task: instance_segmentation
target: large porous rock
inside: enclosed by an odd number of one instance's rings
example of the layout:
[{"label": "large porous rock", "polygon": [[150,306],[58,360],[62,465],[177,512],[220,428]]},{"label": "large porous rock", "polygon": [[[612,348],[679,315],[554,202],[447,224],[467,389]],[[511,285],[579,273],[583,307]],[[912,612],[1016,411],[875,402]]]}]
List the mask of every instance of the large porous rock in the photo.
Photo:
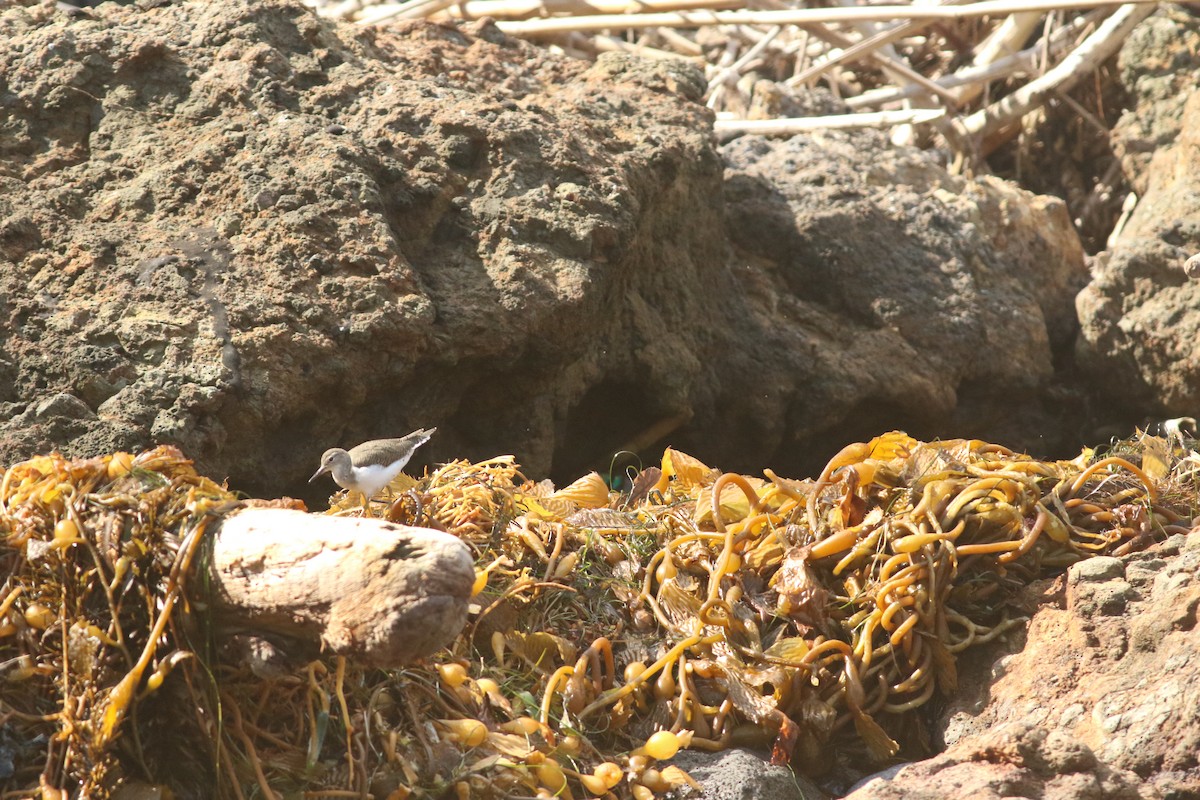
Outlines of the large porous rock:
[{"label": "large porous rock", "polygon": [[1056,798],[1182,798],[1200,796],[1200,632],[1196,627],[1200,595],[1200,529],[1185,536],[1180,533],[1146,552],[1123,557],[1096,557],[1076,564],[1062,577],[1030,586],[1024,603],[1034,612],[1024,643],[993,661],[980,655],[960,661],[959,693],[935,727],[948,751],[875,780],[849,795],[853,800],[1014,796]]},{"label": "large porous rock", "polygon": [[1120,55],[1121,74],[1135,101],[1114,130],[1114,143],[1137,197],[1137,205],[1117,240],[1095,260],[1093,280],[1077,299],[1080,322],[1079,357],[1104,401],[1135,422],[1146,416],[1195,416],[1200,406],[1200,360],[1196,346],[1200,333],[1200,281],[1188,277],[1183,268],[1186,260],[1200,250],[1200,92],[1200,21],[1178,8],[1146,20],[1131,34]]},{"label": "large porous rock", "polygon": [[1143,785],[1135,773],[1112,769],[1097,762],[1095,755],[1087,746],[1067,736],[1047,734],[1045,730],[1020,724],[999,727],[967,745],[953,748],[939,756],[889,771],[886,775],[868,781],[845,797],[849,800],[992,800],[1011,797],[1042,798],[1048,800],[1161,800],[1162,796],[1156,789]]},{"label": "large porous rock", "polygon": [[1029,194],[991,177],[972,181],[951,175],[925,152],[890,149],[881,133],[830,131],[778,142],[750,136],[725,145],[727,221],[735,256],[730,268],[741,282],[756,340],[744,339],[742,356],[748,366],[737,381],[745,401],[756,405],[784,466],[803,440],[828,439],[836,447],[898,426],[919,437],[976,436],[1043,451],[1064,444],[1054,440],[1071,430],[1053,423],[1071,410],[1055,385],[1054,357],[1071,346],[1076,326],[1070,302],[1086,278],[1083,251],[1061,200]]},{"label": "large porous rock", "polygon": [[573,477],[586,468],[606,468],[620,446],[655,453],[667,440],[726,467],[812,471],[845,443],[900,426],[922,436],[980,435],[1027,447],[1030,429],[1071,433],[1052,383],[1054,354],[1073,331],[1068,301],[1082,276],[1082,253],[1061,204],[990,181],[955,179],[924,155],[892,151],[880,134],[830,134],[774,143],[751,137],[725,146],[726,174],[713,143],[700,74],[682,62],[643,61],[613,53],[586,65],[507,38],[487,23],[459,28],[416,22],[374,30],[338,25],[282,0],[111,5],[69,15],[48,4],[0,13],[0,463],[54,447],[83,455],[168,441],[254,495],[296,490],[325,449],[437,425],[439,434],[417,460],[515,453],[529,473]]},{"label": "large porous rock", "polygon": [[735,284],[726,274],[719,202],[721,166],[709,139],[710,112],[698,103],[703,79],[691,66],[608,57],[591,67],[507,38],[487,24],[461,29],[419,22],[383,30],[337,25],[283,0],[111,5],[68,16],[49,4],[0,13],[0,464],[52,447],[91,454],[163,441],[180,444],[203,468],[260,495],[277,492],[311,474],[323,449],[437,424],[431,457],[516,451],[533,473],[545,471],[575,409],[596,386],[603,420],[628,418],[643,426],[687,411],[690,392],[715,344],[689,338],[689,330],[724,319],[723,301]]}]

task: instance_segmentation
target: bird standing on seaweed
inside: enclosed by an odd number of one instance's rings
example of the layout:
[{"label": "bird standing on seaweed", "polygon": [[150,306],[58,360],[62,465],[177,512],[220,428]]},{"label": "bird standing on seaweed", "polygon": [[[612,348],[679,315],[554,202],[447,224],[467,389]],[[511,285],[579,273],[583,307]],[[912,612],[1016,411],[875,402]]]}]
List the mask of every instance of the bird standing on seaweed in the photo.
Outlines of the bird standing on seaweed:
[{"label": "bird standing on seaweed", "polygon": [[368,505],[370,500],[392,481],[409,461],[416,450],[430,439],[437,428],[416,430],[401,438],[370,440],[347,450],[332,447],[322,455],[320,466],[310,479],[310,483],[328,472],[335,482],[344,489],[360,492],[363,496],[364,510]]}]

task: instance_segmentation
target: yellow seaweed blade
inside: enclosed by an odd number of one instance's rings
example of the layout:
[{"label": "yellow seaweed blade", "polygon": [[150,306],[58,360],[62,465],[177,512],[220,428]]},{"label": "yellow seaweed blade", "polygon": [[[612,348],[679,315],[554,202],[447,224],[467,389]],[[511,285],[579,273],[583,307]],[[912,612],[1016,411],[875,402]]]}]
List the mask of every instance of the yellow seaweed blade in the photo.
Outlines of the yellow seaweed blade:
[{"label": "yellow seaweed blade", "polygon": [[1140,430],[1138,436],[1142,449],[1141,468],[1148,476],[1156,481],[1160,481],[1166,478],[1170,471],[1171,456],[1168,442],[1163,438],[1152,436]]},{"label": "yellow seaweed blade", "polygon": [[1071,528],[1059,518],[1056,514],[1047,512],[1047,520],[1044,531],[1047,536],[1052,540],[1060,544],[1067,544],[1070,540]]},{"label": "yellow seaweed blade", "polygon": [[949,696],[956,692],[958,687],[958,676],[955,658],[949,651],[942,640],[935,638],[928,642],[932,649],[933,663],[938,688],[944,696]]},{"label": "yellow seaweed blade", "polygon": [[565,519],[566,523],[576,528],[590,530],[607,535],[618,535],[645,529],[645,525],[637,514],[605,508],[599,509],[583,509],[572,514]]},{"label": "yellow seaweed blade", "polygon": [[134,696],[134,690],[141,676],[141,670],[136,668],[124,676],[120,682],[109,692],[108,699],[103,715],[101,728],[97,738],[97,746],[104,747],[111,740]]},{"label": "yellow seaweed blade", "polygon": [[[721,518],[726,524],[747,518],[750,512],[750,501],[740,487],[733,483],[728,483],[723,487],[720,498]],[[696,501],[694,520],[698,525],[712,520],[712,491],[699,491]],[[761,479],[749,476],[743,476],[755,491],[756,497],[761,498],[766,487],[771,486]]]},{"label": "yellow seaweed blade", "polygon": [[528,634],[513,630],[505,633],[508,645],[530,663],[547,669],[555,665],[573,662],[577,656],[577,650],[575,646],[560,636],[544,631],[538,631]]},{"label": "yellow seaweed blade", "polygon": [[799,662],[808,653],[810,649],[806,640],[801,637],[787,637],[778,640],[764,651],[765,655],[782,660],[792,662]]},{"label": "yellow seaweed blade", "polygon": [[1081,450],[1080,455],[1070,461],[1064,462],[1059,462],[1081,470],[1085,469],[1095,458],[1096,452],[1094,448],[1086,447]]},{"label": "yellow seaweed blade", "polygon": [[576,508],[589,509],[603,508],[609,504],[609,488],[601,476],[593,471],[560,490],[552,494],[550,498],[565,500],[575,504]]},{"label": "yellow seaweed blade", "polygon": [[898,458],[905,458],[922,443],[900,431],[893,431],[873,438],[869,444],[869,458],[884,461],[888,461]]},{"label": "yellow seaweed blade", "polygon": [[690,490],[709,482],[715,470],[692,456],[668,447],[664,452],[662,463],[662,470],[663,476],[658,488],[663,491],[673,482],[677,488],[686,491]]},{"label": "yellow seaweed blade", "polygon": [[405,473],[401,472],[388,484],[388,489],[395,495],[402,494],[416,487],[418,483],[417,479]]},{"label": "yellow seaweed blade", "polygon": [[744,555],[744,563],[746,567],[755,572],[761,572],[768,568],[778,566],[784,559],[784,547],[775,533],[771,533]]},{"label": "yellow seaweed blade", "polygon": [[536,498],[528,495],[518,496],[518,504],[526,513],[530,520],[558,521],[570,514],[573,509],[573,504],[560,498],[546,497]]},{"label": "yellow seaweed blade", "polygon": [[899,751],[899,746],[878,724],[875,720],[865,713],[859,712],[854,715],[854,723],[856,731],[866,744],[872,755],[876,760],[883,761],[895,755]]}]

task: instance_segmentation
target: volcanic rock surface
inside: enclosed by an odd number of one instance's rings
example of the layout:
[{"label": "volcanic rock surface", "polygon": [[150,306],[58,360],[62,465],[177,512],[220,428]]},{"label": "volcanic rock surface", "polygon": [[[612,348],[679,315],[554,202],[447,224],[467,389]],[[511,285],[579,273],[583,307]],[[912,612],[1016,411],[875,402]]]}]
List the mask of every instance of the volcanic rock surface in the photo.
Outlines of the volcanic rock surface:
[{"label": "volcanic rock surface", "polygon": [[375,30],[338,25],[284,1],[103,6],[68,16],[49,3],[0,13],[0,464],[53,448],[81,455],[174,442],[210,473],[258,496],[298,490],[325,448],[436,425],[440,432],[417,462],[514,452],[530,474],[573,478],[623,446],[648,452],[669,441],[727,468],[809,471],[851,439],[906,425],[915,435],[977,435],[1025,447],[1029,431],[1071,410],[1056,394],[1052,361],[1075,325],[1068,298],[1084,276],[1081,250],[1060,203],[995,182],[953,179],[926,155],[894,151],[876,134],[813,136],[786,143],[749,138],[715,149],[700,75],[689,66],[609,55],[590,66],[508,38],[485,23],[456,29],[419,21]]},{"label": "volcanic rock surface", "polygon": [[1141,416],[1198,417],[1200,401],[1200,280],[1189,278],[1183,269],[1187,258],[1200,252],[1200,97],[1200,21],[1180,8],[1168,9],[1140,24],[1126,43],[1119,58],[1122,78],[1135,100],[1113,132],[1115,145],[1137,197],[1135,209],[1111,249],[1094,260],[1093,279],[1076,301],[1082,329],[1077,351],[1103,403],[1121,411],[1126,419],[1141,423]]},{"label": "volcanic rock surface", "polygon": [[725,145],[727,220],[734,253],[730,270],[740,278],[756,330],[743,354],[754,366],[745,379],[747,400],[780,448],[767,462],[799,475],[818,473],[823,463],[805,463],[796,455],[824,440],[820,453],[898,427],[917,437],[973,436],[1024,448],[1067,448],[1078,434],[1068,419],[1073,401],[1055,379],[1054,358],[1071,347],[1077,326],[1069,305],[1086,277],[1080,243],[1060,199],[1032,195],[996,179],[965,180],[950,174],[924,153],[890,148],[881,133],[832,131],[778,142],[750,136]]},{"label": "volcanic rock surface", "polygon": [[1024,602],[1033,615],[1027,634],[1009,653],[987,653],[960,662],[960,692],[936,725],[947,751],[870,782],[847,797],[853,800],[883,800],[887,798],[1040,797],[1070,800],[1109,798],[1200,798],[1200,632],[1196,627],[1200,596],[1200,529],[1186,535],[1178,534],[1146,551],[1121,558],[1098,557],[1079,562],[1061,577],[1029,586]]}]

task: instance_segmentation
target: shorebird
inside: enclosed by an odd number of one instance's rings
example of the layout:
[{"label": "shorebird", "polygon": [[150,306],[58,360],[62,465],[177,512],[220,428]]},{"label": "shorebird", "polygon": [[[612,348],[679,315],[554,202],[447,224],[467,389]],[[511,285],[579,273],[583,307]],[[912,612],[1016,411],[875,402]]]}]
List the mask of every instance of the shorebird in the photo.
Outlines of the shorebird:
[{"label": "shorebird", "polygon": [[323,474],[330,473],[334,481],[344,489],[360,492],[363,496],[364,510],[369,504],[370,500],[392,481],[409,461],[416,450],[430,439],[436,428],[417,430],[401,438],[370,440],[347,450],[332,447],[323,454],[319,468],[310,479],[310,484]]}]

